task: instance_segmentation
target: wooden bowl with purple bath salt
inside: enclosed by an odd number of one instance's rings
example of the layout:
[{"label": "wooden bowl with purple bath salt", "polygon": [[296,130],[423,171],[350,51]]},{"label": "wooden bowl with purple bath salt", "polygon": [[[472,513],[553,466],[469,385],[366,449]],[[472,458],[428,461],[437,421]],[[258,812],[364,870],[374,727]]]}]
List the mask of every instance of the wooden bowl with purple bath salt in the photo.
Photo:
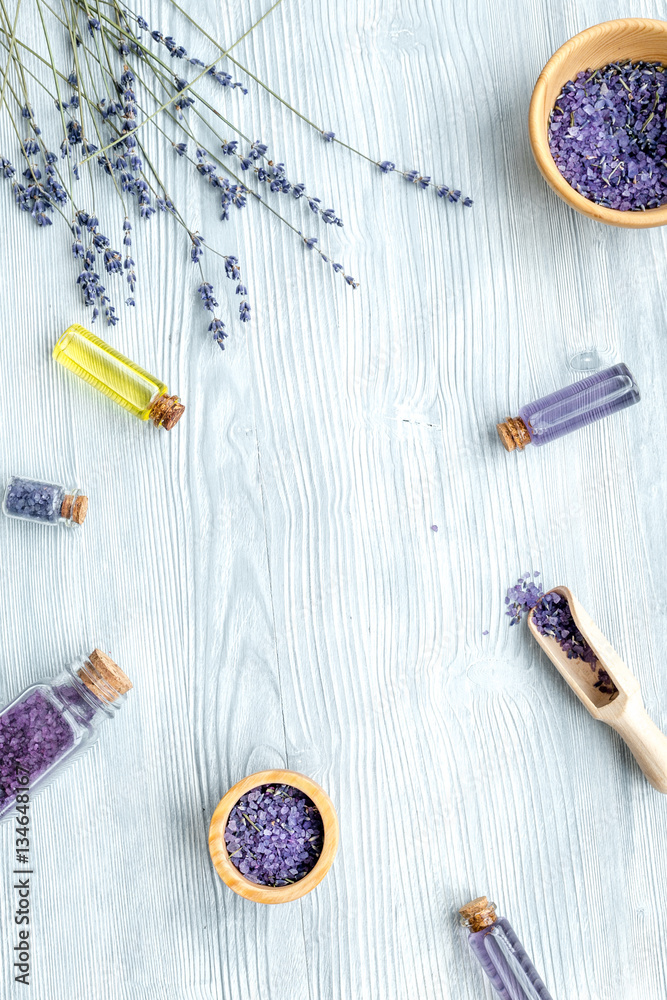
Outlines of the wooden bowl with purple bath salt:
[{"label": "wooden bowl with purple bath salt", "polygon": [[630,228],[648,228],[667,224],[667,119],[667,22],[641,18],[609,20],[580,32],[558,49],[543,69],[534,88],[529,111],[529,135],[535,160],[546,181],[565,202],[582,214],[606,224]]},{"label": "wooden bowl with purple bath salt", "polygon": [[212,817],[209,829],[209,850],[217,873],[232,890],[249,900],[270,904],[289,902],[304,896],[320,883],[331,867],[338,847],[339,831],[337,815],[329,796],[315,781],[299,773],[286,770],[268,770],[254,773],[237,782],[220,801]]}]

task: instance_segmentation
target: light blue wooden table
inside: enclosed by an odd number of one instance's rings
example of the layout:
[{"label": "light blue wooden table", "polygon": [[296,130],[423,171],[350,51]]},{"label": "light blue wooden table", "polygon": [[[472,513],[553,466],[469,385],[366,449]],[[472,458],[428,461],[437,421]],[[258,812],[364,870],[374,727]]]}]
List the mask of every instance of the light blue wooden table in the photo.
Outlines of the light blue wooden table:
[{"label": "light blue wooden table", "polygon": [[[240,256],[253,307],[252,324],[231,323],[224,355],[210,340],[183,236],[166,217],[135,225],[137,305],[108,336],[116,346],[164,378],[188,405],[182,423],[168,434],[137,422],[50,361],[51,346],[68,323],[91,321],[77,294],[63,226],[40,232],[13,206],[10,185],[0,181],[3,214],[0,469],[80,484],[90,496],[89,520],[78,536],[0,519],[1,701],[97,644],[110,650],[135,683],[126,704],[92,751],[33,802],[33,999],[52,1000],[474,1000],[492,996],[455,920],[458,906],[485,892],[512,921],[556,1000],[660,1000],[667,994],[667,940],[662,932],[667,873],[667,802],[649,787],[618,737],[592,721],[523,628],[508,629],[502,598],[521,571],[541,569],[546,584],[568,584],[641,680],[649,712],[667,726],[666,626],[667,312],[665,232],[611,230],[576,216],[547,189],[531,159],[525,119],[533,83],[550,54],[573,33],[600,20],[631,14],[660,17],[665,8],[654,0],[470,1],[341,0],[334,4],[287,0],[236,49],[236,56],[309,116],[355,146],[455,184],[476,198],[473,210],[450,206],[332,146],[260,91],[217,95],[222,107],[344,217],[345,228],[321,231],[303,204],[284,199],[278,207],[362,282],[353,292],[257,203],[219,227],[215,196],[166,148],[155,159],[191,222],[217,249]],[[242,901],[223,885],[209,863],[206,826],[219,799],[233,782],[255,769],[283,765],[310,774],[329,791],[340,813],[341,849],[330,875],[304,901],[273,908]],[[493,426],[523,403],[569,382],[568,356],[590,344],[632,367],[644,395],[639,407],[544,449],[507,456]],[[0,826],[2,998],[29,995],[11,982],[13,829]],[[198,0],[187,7],[216,38],[235,39],[265,10],[258,0],[212,5]],[[139,12],[193,49],[192,34],[164,3],[152,0]],[[1,154],[17,159],[16,141],[3,114]],[[24,32],[37,31],[34,4],[24,2]],[[215,285],[229,314],[234,303],[219,273]]]}]

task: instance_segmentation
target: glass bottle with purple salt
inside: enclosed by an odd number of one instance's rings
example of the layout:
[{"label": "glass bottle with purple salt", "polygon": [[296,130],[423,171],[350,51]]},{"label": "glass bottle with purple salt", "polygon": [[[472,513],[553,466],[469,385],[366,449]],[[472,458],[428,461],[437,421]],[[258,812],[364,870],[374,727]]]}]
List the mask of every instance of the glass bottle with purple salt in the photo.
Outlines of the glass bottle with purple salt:
[{"label": "glass bottle with purple salt", "polygon": [[60,485],[19,477],[12,477],[6,487],[2,505],[5,515],[43,524],[55,524],[60,523],[82,525],[87,514],[88,498],[76,488],[68,489]]},{"label": "glass bottle with purple salt", "polygon": [[459,910],[462,922],[470,931],[469,942],[470,948],[484,970],[497,994],[504,1000],[553,1000],[526,952],[506,918],[497,916],[494,905],[484,896],[474,900]]},{"label": "glass bottle with purple salt", "polygon": [[522,450],[527,444],[542,445],[563,436],[639,402],[640,392],[635,379],[625,364],[620,363],[591,375],[544,397],[521,407],[516,418],[508,418],[497,426],[498,433],[505,448],[509,451],[516,449]]},{"label": "glass bottle with purple salt", "polygon": [[12,811],[18,791],[26,791],[26,777],[30,794],[53,778],[72,757],[97,739],[99,726],[118,710],[132,684],[120,667],[104,652],[96,648],[88,657],[79,660],[48,681],[36,683],[27,688],[0,713],[0,818]]}]

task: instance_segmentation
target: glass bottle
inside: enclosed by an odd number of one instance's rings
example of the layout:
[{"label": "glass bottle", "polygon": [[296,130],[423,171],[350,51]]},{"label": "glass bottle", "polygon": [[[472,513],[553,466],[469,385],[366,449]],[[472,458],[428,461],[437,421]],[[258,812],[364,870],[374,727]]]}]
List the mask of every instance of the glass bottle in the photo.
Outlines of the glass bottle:
[{"label": "glass bottle", "polygon": [[526,444],[542,445],[640,401],[640,390],[626,365],[621,363],[589,376],[536,401],[527,404],[520,409],[518,417],[508,418],[497,426],[498,433],[505,448],[510,452],[516,448],[522,451]]},{"label": "glass bottle", "polygon": [[12,810],[18,793],[28,791],[31,795],[38,788],[49,782],[65,764],[97,738],[99,725],[113,716],[124,700],[124,695],[133,686],[128,678],[113,660],[99,649],[95,649],[87,658],[83,658],[66,668],[53,679],[31,685],[0,712],[0,818]]},{"label": "glass bottle", "polygon": [[469,945],[497,993],[504,1000],[553,1000],[527,954],[507,920],[496,915],[495,906],[484,896],[474,900],[459,910],[462,922],[470,930]]},{"label": "glass bottle", "polygon": [[170,396],[166,385],[86,329],[76,324],[69,327],[58,340],[53,351],[53,356],[57,361],[139,418],[145,421],[150,417],[155,425],[170,430],[181,417],[185,408],[177,396]]},{"label": "glass bottle", "polygon": [[44,524],[55,524],[60,523],[82,525],[86,517],[89,499],[76,488],[68,489],[61,485],[38,481],[21,477],[12,477],[6,487],[1,508],[7,516]]}]

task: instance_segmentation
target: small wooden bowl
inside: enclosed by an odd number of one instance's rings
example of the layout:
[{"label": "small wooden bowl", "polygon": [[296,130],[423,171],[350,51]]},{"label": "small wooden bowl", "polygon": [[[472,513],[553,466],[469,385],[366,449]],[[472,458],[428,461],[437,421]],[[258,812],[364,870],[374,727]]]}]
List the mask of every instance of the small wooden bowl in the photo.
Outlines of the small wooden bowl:
[{"label": "small wooden bowl", "polygon": [[[208,839],[211,858],[218,874],[229,887],[246,899],[269,904],[289,902],[304,896],[318,885],[330,869],[337,851],[339,836],[338,819],[332,802],[324,790],[313,780],[299,773],[286,770],[268,770],[254,773],[236,783],[223,797],[216,808],[211,820]],[[241,796],[253,789],[266,784],[286,784],[297,788],[310,798],[318,810],[322,819],[324,834],[322,851],[315,865],[306,876],[293,884],[279,887],[262,886],[246,878],[231,862],[225,843],[224,835],[230,812]]]},{"label": "small wooden bowl", "polygon": [[529,134],[534,157],[541,172],[554,191],[573,208],[586,216],[611,225],[629,228],[648,228],[667,224],[667,205],[643,211],[622,211],[601,206],[583,197],[568,183],[559,171],[551,154],[548,139],[549,116],[563,85],[582,71],[601,68],[609,63],[631,59],[667,63],[667,22],[641,18],[629,18],[607,21],[589,28],[576,35],[556,51],[542,71],[534,88],[529,111]]}]

